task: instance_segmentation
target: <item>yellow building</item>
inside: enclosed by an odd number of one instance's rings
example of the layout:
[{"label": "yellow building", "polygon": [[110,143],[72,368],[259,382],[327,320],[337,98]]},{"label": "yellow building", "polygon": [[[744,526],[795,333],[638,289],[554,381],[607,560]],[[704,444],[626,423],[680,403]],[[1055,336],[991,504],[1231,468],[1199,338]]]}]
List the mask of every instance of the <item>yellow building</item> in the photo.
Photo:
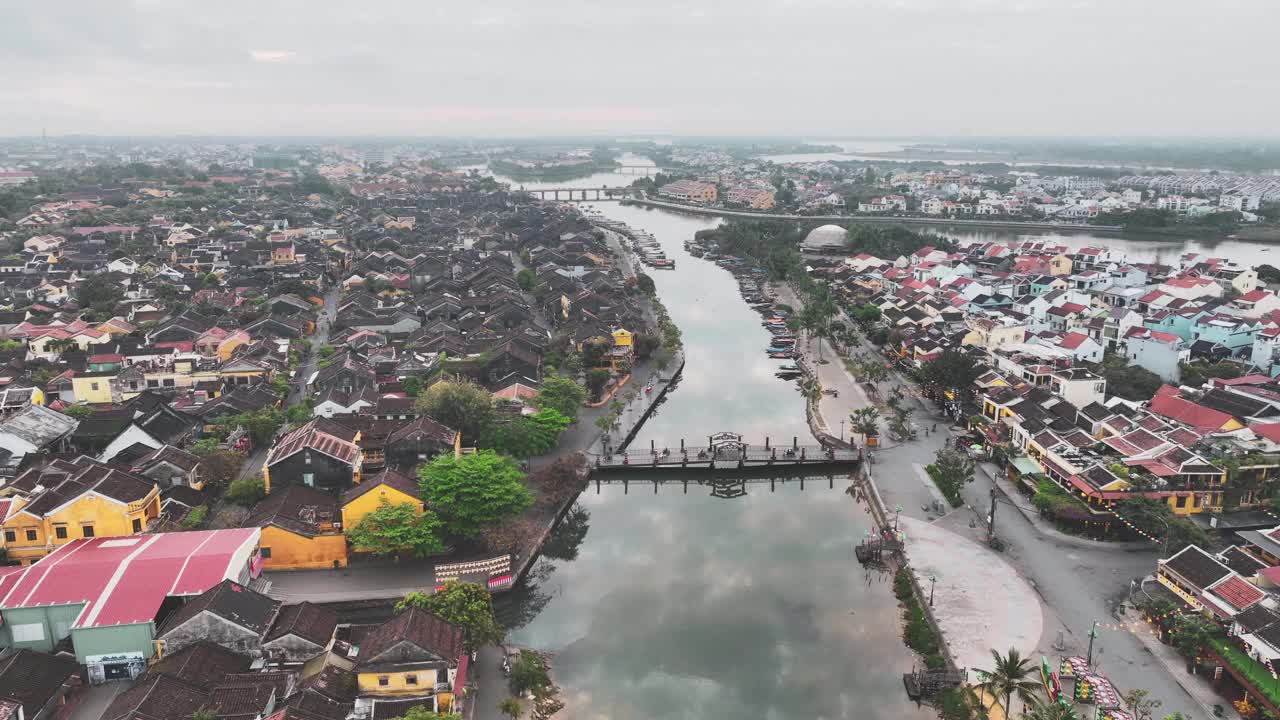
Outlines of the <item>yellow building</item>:
[{"label": "yellow building", "polygon": [[1073,264],[1070,258],[1063,254],[1057,254],[1050,258],[1049,263],[1049,275],[1054,276],[1068,275],[1071,274]]},{"label": "yellow building", "polygon": [[459,675],[459,663],[466,655],[463,629],[418,608],[409,608],[368,633],[361,642],[359,660],[355,668],[357,679],[357,700],[382,698],[402,700],[419,699],[424,706],[437,712],[451,710],[455,688],[463,684],[465,677]]},{"label": "yellow building", "polygon": [[403,504],[410,504],[420,513],[425,505],[418,496],[419,488],[417,483],[403,474],[388,469],[371,476],[344,493],[341,515],[343,528],[348,529],[354,526],[367,514],[377,509],[384,504],[394,505]]},{"label": "yellow building", "polygon": [[28,498],[13,497],[3,524],[3,545],[9,559],[28,564],[51,552],[60,545],[81,538],[125,536],[145,531],[149,521],[160,514],[159,487],[152,481],[108,467],[82,461],[74,464],[80,471],[45,490]]},{"label": "yellow building", "polygon": [[272,252],[272,264],[276,265],[296,263],[296,255],[294,245],[290,243],[274,246]]},{"label": "yellow building", "polygon": [[254,507],[247,525],[261,528],[260,547],[265,569],[272,570],[312,569],[345,567],[347,563],[347,544],[339,524],[341,518],[336,497],[302,485],[293,485],[270,494]]},{"label": "yellow building", "polygon": [[112,389],[112,382],[117,374],[117,371],[104,371],[79,374],[71,377],[73,392],[77,402],[95,404],[107,404],[113,402]]},{"label": "yellow building", "polygon": [[615,347],[631,347],[633,344],[633,333],[625,329],[617,329],[612,332],[613,343]]}]

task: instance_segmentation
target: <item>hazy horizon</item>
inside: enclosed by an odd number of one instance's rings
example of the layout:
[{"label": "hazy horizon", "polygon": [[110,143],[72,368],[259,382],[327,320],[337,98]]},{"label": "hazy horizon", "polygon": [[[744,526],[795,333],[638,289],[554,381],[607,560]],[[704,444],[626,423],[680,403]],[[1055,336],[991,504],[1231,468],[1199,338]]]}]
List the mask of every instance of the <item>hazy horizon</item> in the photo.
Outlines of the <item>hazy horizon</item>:
[{"label": "hazy horizon", "polygon": [[712,0],[663,6],[583,5],[555,0],[526,4],[477,1],[426,6],[401,0],[358,6],[322,0],[263,3],[140,0],[124,3],[73,1],[22,6],[0,30],[0,59],[7,71],[0,89],[0,136],[134,136],[495,138],[681,136],[828,139],[986,137],[1256,139],[1274,136],[1280,97],[1267,91],[1273,70],[1272,29],[1280,25],[1280,3],[1257,0],[969,0],[792,0]]}]

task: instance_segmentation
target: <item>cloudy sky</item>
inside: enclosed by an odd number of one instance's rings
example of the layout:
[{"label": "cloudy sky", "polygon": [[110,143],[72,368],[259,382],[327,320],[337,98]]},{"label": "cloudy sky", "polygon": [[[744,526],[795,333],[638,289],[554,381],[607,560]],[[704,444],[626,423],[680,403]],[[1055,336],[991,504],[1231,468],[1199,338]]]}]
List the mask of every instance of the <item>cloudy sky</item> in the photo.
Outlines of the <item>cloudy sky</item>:
[{"label": "cloudy sky", "polygon": [[239,134],[784,134],[798,136],[1022,134],[1123,135],[1274,135],[1280,107],[1274,32],[1280,25],[1280,3],[1275,0],[687,0],[683,2],[556,0],[497,2],[490,0],[205,0],[66,0],[21,3],[3,0],[5,20],[0,27],[0,135],[81,133],[104,134],[228,133]]}]

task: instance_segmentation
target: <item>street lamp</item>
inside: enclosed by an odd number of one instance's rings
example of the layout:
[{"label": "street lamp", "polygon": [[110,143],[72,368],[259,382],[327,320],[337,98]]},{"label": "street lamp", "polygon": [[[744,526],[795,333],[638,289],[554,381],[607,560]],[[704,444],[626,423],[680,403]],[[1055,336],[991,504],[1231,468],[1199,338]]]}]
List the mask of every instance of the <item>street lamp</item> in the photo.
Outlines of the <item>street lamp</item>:
[{"label": "street lamp", "polygon": [[840,435],[839,437],[841,442],[843,442],[843,436],[845,421],[844,419],[840,419]]},{"label": "street lamp", "polygon": [[898,531],[899,519],[900,514],[904,507],[900,504],[895,505],[895,514],[894,529],[895,533]]},{"label": "street lamp", "polygon": [[931,574],[929,579],[930,581],[930,591],[928,604],[931,608],[933,606],[934,596],[934,589],[936,581],[936,575]]}]

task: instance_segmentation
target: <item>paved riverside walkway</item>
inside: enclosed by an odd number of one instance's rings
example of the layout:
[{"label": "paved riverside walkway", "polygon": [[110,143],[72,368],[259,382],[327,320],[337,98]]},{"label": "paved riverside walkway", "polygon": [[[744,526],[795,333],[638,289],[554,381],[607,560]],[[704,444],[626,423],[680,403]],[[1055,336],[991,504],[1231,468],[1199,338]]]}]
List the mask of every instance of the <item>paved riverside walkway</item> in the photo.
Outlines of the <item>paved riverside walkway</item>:
[{"label": "paved riverside walkway", "polygon": [[[1026,657],[1034,657],[1045,625],[1038,595],[1011,565],[982,545],[932,523],[904,516],[899,519],[899,529],[906,535],[905,550],[911,570],[923,594],[922,603],[927,605],[932,584],[933,600],[932,611],[957,665],[971,670],[989,668],[992,662],[990,651],[994,648],[1002,652],[1014,647]],[[971,681],[977,678],[970,672]]]}]

